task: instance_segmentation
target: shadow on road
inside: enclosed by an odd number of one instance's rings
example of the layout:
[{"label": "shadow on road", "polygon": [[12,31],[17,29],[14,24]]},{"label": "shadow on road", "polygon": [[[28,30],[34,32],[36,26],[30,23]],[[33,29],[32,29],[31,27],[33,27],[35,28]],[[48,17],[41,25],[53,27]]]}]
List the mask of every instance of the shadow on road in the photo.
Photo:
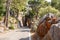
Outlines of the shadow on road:
[{"label": "shadow on road", "polygon": [[15,31],[18,32],[31,32],[28,30],[17,30],[19,31]]},{"label": "shadow on road", "polygon": [[21,30],[21,32],[29,32],[29,30]]},{"label": "shadow on road", "polygon": [[28,28],[19,28],[21,29],[15,32],[30,32],[30,29]]},{"label": "shadow on road", "polygon": [[29,37],[25,38],[18,39],[21,40],[29,40]]}]

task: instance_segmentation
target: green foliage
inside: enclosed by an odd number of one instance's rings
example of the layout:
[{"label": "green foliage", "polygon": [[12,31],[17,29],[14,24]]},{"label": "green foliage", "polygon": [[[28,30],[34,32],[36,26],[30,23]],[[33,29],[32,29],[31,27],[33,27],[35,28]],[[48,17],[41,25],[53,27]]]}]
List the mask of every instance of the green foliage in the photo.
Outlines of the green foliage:
[{"label": "green foliage", "polygon": [[57,16],[60,17],[60,14]]},{"label": "green foliage", "polygon": [[[28,3],[28,0],[12,0],[12,2],[10,8],[13,10],[14,14],[15,15],[19,15],[20,12],[23,12],[23,15],[25,15],[27,3]],[[18,17],[19,16],[17,16],[17,17]]]},{"label": "green foliage", "polygon": [[33,10],[29,11],[29,14],[30,18],[33,18],[34,14],[35,15],[33,11],[31,11]]},{"label": "green foliage", "polygon": [[50,3],[46,1],[43,1],[45,2],[41,4],[41,7],[46,7],[50,5]]},{"label": "green foliage", "polygon": [[8,28],[14,30],[15,29],[13,25],[12,25]]},{"label": "green foliage", "polygon": [[26,6],[28,0],[13,0],[11,4],[11,7],[12,9],[15,8],[21,11],[22,11],[22,8],[23,10]]},{"label": "green foliage", "polygon": [[3,16],[6,10],[5,9],[5,0],[0,0],[0,16]]},{"label": "green foliage", "polygon": [[51,5],[57,9],[60,10],[60,0],[52,0]]},{"label": "green foliage", "polygon": [[0,17],[0,22],[2,19],[2,17]]},{"label": "green foliage", "polygon": [[[44,0],[38,0],[38,1],[33,0],[32,2],[31,0],[28,3],[32,9],[32,14],[34,14],[33,16],[39,14],[39,10],[41,13],[40,13],[41,16],[43,16],[42,14],[46,13],[46,10],[48,10],[48,8],[45,7],[50,6],[50,3]],[[40,9],[42,9],[40,10]],[[45,11],[43,12],[43,11]],[[46,9],[45,8],[46,8]],[[45,9],[45,10],[44,10]]]},{"label": "green foliage", "polygon": [[58,10],[50,6],[48,6],[44,8],[42,6],[39,10],[39,13],[40,17],[41,17],[46,14],[49,13],[56,13],[54,14],[58,13]]},{"label": "green foliage", "polygon": [[59,12],[55,15],[58,17],[60,17],[60,12]]}]

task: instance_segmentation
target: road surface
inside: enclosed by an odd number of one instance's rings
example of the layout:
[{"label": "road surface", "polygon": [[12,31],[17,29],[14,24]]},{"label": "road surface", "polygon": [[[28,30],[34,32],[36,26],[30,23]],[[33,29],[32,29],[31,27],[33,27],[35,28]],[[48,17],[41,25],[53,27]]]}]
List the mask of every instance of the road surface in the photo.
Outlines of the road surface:
[{"label": "road surface", "polygon": [[28,28],[22,28],[12,31],[6,33],[0,34],[0,40],[31,40],[30,33],[30,29]]}]

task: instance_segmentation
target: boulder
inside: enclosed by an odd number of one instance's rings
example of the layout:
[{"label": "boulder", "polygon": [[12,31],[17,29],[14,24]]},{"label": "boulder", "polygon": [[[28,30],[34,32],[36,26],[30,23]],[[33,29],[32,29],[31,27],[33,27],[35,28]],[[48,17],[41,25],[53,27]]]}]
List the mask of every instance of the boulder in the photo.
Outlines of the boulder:
[{"label": "boulder", "polygon": [[48,32],[42,40],[60,40],[60,23],[56,23],[58,24],[53,24]]}]

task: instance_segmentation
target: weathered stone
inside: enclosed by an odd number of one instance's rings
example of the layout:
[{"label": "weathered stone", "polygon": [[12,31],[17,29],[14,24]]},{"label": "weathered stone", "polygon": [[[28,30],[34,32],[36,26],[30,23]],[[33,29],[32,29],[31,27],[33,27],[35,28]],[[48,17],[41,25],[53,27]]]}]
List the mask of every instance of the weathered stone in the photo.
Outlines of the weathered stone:
[{"label": "weathered stone", "polygon": [[60,23],[52,25],[50,29],[43,39],[44,40],[60,40]]}]

